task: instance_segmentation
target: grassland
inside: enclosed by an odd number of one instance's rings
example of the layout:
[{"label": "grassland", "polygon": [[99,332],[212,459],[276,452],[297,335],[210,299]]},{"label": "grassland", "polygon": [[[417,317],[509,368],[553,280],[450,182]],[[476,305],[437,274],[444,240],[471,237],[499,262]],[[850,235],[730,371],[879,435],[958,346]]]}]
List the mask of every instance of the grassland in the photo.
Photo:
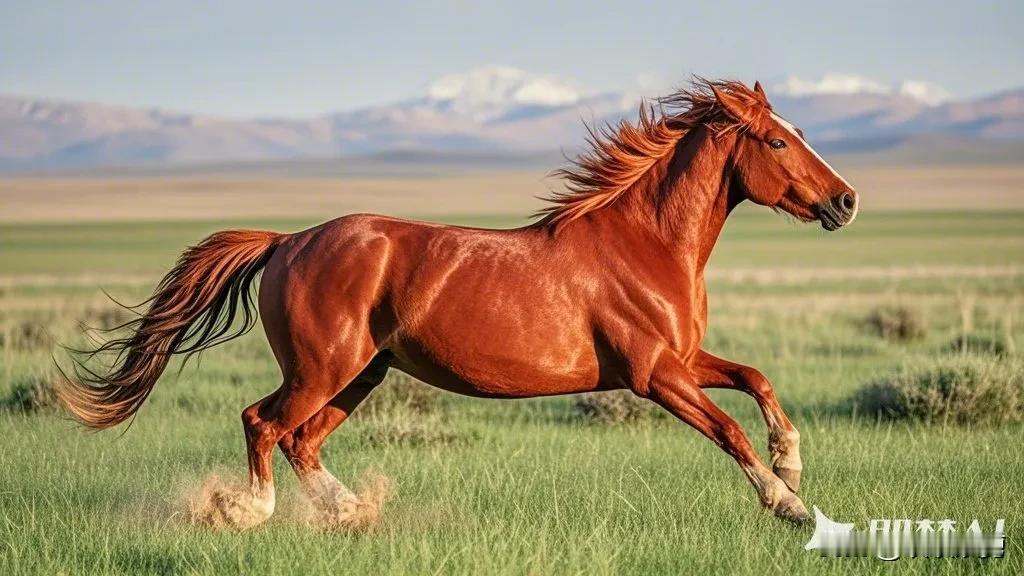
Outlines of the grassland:
[{"label": "grassland", "polygon": [[[1024,550],[1017,536],[1024,523],[1024,426],[934,426],[878,420],[846,410],[844,402],[857,388],[910,362],[929,362],[951,354],[950,343],[965,332],[999,339],[1017,356],[1024,345],[1024,212],[865,212],[851,229],[829,235],[814,227],[794,225],[762,209],[736,213],[712,259],[710,350],[763,369],[803,436],[804,476],[801,497],[836,519],[865,524],[868,518],[946,518],[1008,522],[1007,557],[1000,561],[824,559],[802,549],[812,529],[787,526],[759,510],[753,493],[731,460],[691,429],[665,418],[623,425],[597,424],[573,418],[570,398],[501,402],[442,395],[431,415],[398,414],[390,420],[357,414],[329,440],[324,458],[338,476],[353,482],[365,470],[378,470],[395,480],[397,490],[376,530],[363,534],[324,533],[307,526],[300,516],[296,481],[281,457],[274,464],[281,493],[276,517],[247,533],[222,532],[191,525],[182,517],[182,496],[213,472],[243,478],[244,451],[238,415],[244,406],[277,387],[278,371],[259,332],[211,351],[197,364],[164,378],[128,433],[84,434],[51,410],[8,405],[0,414],[0,574],[374,573],[384,574],[745,573],[1022,573]],[[0,224],[0,399],[27,382],[51,377],[52,340],[76,342],[76,321],[104,322],[116,316],[99,287],[128,302],[142,298],[184,245],[217,228],[246,225],[293,231],[315,222],[309,215],[224,221],[218,211],[205,221]],[[881,306],[909,306],[924,319],[923,338],[906,342],[883,340],[863,320]],[[740,421],[760,449],[765,446],[765,429],[752,400],[724,391],[713,397]],[[436,219],[491,226],[513,226],[521,219],[452,212]],[[393,427],[417,417],[424,422],[396,433]]]}]

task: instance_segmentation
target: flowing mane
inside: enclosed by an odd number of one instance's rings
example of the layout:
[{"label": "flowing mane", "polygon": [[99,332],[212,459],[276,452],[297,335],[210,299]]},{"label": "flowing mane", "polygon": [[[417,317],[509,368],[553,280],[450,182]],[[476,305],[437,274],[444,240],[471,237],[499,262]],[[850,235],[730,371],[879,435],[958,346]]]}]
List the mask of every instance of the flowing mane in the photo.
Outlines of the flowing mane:
[{"label": "flowing mane", "polygon": [[680,140],[692,129],[701,125],[706,126],[717,136],[744,129],[749,123],[730,117],[718,102],[714,91],[727,93],[740,99],[750,107],[752,118],[771,108],[764,96],[738,81],[712,81],[696,78],[689,87],[681,89],[669,96],[657,99],[658,109],[641,101],[638,122],[634,124],[624,119],[616,125],[609,124],[596,128],[587,125],[589,151],[572,160],[570,166],[556,170],[551,174],[566,181],[566,191],[554,191],[544,199],[553,203],[537,212],[543,224],[558,227],[612,203],[631,187],[656,163],[672,151]]}]

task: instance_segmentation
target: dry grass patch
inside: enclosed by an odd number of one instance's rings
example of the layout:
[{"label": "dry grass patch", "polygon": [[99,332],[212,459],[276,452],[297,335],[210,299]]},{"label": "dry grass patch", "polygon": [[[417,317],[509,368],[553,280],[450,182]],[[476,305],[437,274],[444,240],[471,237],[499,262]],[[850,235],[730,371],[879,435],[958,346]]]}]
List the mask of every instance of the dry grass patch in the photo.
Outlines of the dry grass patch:
[{"label": "dry grass patch", "polygon": [[363,425],[359,429],[359,437],[361,441],[372,446],[400,445],[405,446],[427,446],[455,444],[475,439],[475,435],[468,432],[456,431],[436,414],[427,415],[408,412],[376,413],[363,420]]},{"label": "dry grass patch", "polygon": [[953,353],[976,354],[986,354],[1001,357],[1009,356],[1012,352],[1012,342],[1008,338],[987,334],[969,333],[971,334],[963,334],[953,339],[946,347],[946,351]]},{"label": "dry grass patch", "polygon": [[902,305],[880,307],[871,312],[864,320],[864,325],[874,334],[886,340],[904,342],[922,339],[927,332],[927,325],[925,317],[920,309]]},{"label": "dry grass patch", "polygon": [[397,370],[390,370],[386,378],[357,409],[353,418],[361,424],[359,429],[362,441],[374,446],[393,445],[419,446],[453,444],[471,439],[470,434],[454,432],[441,415],[441,391]]},{"label": "dry grass patch", "polygon": [[5,349],[24,352],[31,351],[48,350],[54,345],[54,339],[47,325],[38,321],[26,320],[17,323],[0,332],[0,347]]},{"label": "dry grass patch", "polygon": [[615,391],[598,392],[578,395],[573,402],[573,412],[578,418],[598,423],[615,424],[654,419],[664,417],[666,413],[653,403],[637,396],[628,390],[613,390]]},{"label": "dry grass patch", "polygon": [[137,316],[132,310],[118,306],[89,306],[80,314],[80,323],[86,327],[93,329],[106,330],[110,330],[120,327]]},{"label": "dry grass patch", "polygon": [[9,393],[0,400],[0,408],[13,412],[18,412],[28,414],[37,413],[43,411],[56,410],[59,406],[53,380],[49,375],[36,375],[34,376],[24,377],[14,382]]}]

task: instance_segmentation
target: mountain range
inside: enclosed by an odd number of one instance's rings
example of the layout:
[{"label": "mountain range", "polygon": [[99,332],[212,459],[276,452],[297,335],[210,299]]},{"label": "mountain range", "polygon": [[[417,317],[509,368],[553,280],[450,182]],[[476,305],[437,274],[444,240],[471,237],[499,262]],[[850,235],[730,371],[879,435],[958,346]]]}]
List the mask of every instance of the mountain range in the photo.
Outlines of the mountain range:
[{"label": "mountain range", "polygon": [[[570,80],[493,65],[438,79],[418,98],[307,118],[232,118],[0,94],[0,170],[88,168],[107,166],[161,166],[318,159],[385,154],[525,155],[561,149],[570,153],[582,143],[585,133],[580,122],[602,123],[635,116],[641,93],[629,90],[588,93]],[[1024,88],[969,100],[950,100],[944,89],[927,83],[909,81],[893,86],[850,75],[831,74],[814,81],[791,77],[766,83],[774,109],[803,129],[809,140],[824,152],[878,152],[909,145],[927,147],[936,143],[947,148],[976,143],[990,147],[1024,142]]]}]

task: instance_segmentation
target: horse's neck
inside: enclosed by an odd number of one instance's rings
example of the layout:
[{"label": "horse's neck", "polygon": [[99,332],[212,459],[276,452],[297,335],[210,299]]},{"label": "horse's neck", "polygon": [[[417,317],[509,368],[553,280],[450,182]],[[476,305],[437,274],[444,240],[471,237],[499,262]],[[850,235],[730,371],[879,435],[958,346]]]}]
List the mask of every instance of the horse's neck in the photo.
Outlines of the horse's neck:
[{"label": "horse's neck", "polygon": [[705,266],[729,214],[738,201],[729,191],[732,179],[730,155],[735,143],[735,135],[714,139],[703,129],[695,129],[678,144],[674,153],[659,162],[629,191],[620,204],[620,211],[636,225],[651,231],[653,236],[663,243],[684,266],[699,275]]}]

